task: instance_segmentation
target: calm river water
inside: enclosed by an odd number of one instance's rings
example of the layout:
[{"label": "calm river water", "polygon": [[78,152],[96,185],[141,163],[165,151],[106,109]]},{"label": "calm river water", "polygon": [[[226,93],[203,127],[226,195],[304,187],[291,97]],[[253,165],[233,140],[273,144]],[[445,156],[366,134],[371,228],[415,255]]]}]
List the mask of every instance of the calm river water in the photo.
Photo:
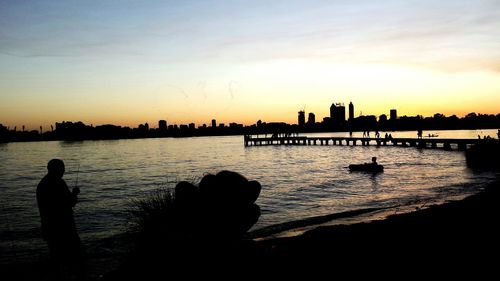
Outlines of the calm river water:
[{"label": "calm river water", "polygon": [[[39,216],[35,198],[35,189],[40,179],[45,175],[47,161],[53,158],[63,159],[67,165],[64,178],[70,187],[75,186],[78,170],[78,185],[81,189],[80,201],[75,208],[75,218],[82,240],[87,245],[123,232],[127,226],[127,208],[132,199],[142,198],[159,188],[171,188],[180,180],[198,181],[205,173],[215,173],[224,169],[237,171],[249,179],[260,181],[263,188],[257,203],[261,208],[262,214],[254,229],[279,223],[316,216],[369,207],[389,206],[440,199],[446,199],[475,192],[496,177],[493,173],[469,170],[466,166],[464,152],[399,147],[291,146],[243,147],[243,136],[172,138],[69,142],[60,141],[0,144],[0,262],[5,263],[14,258],[23,258],[47,247],[40,237]],[[376,156],[379,163],[385,165],[385,172],[374,176],[362,173],[351,173],[345,168],[351,163],[369,162],[372,156]],[[477,138],[477,134],[496,136],[496,130],[479,130],[475,131],[436,131],[428,132],[444,138]],[[393,137],[415,137],[417,132],[392,132]],[[323,133],[315,136],[344,136],[344,133]]]}]

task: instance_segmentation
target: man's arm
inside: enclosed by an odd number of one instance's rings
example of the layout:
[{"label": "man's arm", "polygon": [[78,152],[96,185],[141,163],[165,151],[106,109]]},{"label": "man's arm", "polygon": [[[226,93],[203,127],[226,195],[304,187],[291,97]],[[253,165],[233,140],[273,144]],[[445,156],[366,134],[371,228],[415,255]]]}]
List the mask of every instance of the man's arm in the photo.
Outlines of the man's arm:
[{"label": "man's arm", "polygon": [[64,189],[67,193],[68,202],[71,207],[73,207],[76,205],[77,201],[77,195],[78,195],[80,191],[79,188],[76,187],[70,192],[68,187],[65,181],[63,180]]}]

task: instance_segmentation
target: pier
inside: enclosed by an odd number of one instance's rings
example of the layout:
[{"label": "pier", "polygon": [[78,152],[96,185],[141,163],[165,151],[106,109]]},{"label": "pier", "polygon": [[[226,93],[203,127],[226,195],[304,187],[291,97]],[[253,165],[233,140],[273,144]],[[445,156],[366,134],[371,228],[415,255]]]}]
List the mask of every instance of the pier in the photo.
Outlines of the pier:
[{"label": "pier", "polygon": [[419,138],[372,138],[350,137],[308,137],[304,136],[270,137],[262,137],[250,135],[244,135],[244,143],[245,147],[254,146],[285,145],[307,146],[312,145],[327,146],[331,145],[336,146],[395,146],[406,147],[429,148],[439,148],[447,150],[464,150],[468,147],[482,141],[479,139],[441,139]]}]

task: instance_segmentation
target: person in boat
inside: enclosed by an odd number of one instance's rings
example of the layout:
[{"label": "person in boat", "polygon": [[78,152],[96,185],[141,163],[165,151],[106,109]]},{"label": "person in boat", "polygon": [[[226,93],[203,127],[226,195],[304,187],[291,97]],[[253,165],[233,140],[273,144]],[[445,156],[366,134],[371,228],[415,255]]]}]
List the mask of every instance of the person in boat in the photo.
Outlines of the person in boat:
[{"label": "person in boat", "polygon": [[371,161],[372,159],[372,162],[370,163],[364,163],[364,165],[371,165],[372,167],[376,167],[380,164],[377,163],[377,157],[372,157]]},{"label": "person in boat", "polygon": [[377,160],[377,157],[372,157],[372,162],[370,163],[356,164],[352,164],[348,166],[349,170],[354,171],[377,172],[382,172],[383,170],[383,166],[378,164],[376,160]]},{"label": "person in boat", "polygon": [[47,166],[48,172],[39,183],[36,190],[36,195],[37,203],[41,220],[42,238],[47,242],[48,246],[52,269],[56,275],[61,275],[65,268],[72,274],[79,276],[83,276],[83,263],[84,251],[79,236],[77,232],[73,215],[73,208],[77,202],[77,197],[80,192],[79,187],[74,187],[71,192],[66,183],[62,178],[64,174],[65,170],[64,162],[59,159],[53,159],[49,161]]}]

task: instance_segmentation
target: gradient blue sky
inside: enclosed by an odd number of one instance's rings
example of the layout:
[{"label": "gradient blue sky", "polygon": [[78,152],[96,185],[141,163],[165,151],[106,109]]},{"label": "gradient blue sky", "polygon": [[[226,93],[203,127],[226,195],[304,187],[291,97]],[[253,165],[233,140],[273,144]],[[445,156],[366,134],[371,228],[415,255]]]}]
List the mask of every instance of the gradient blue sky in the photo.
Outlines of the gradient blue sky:
[{"label": "gradient blue sky", "polygon": [[199,125],[215,118],[220,122],[254,123],[258,120],[296,122],[297,110],[302,109],[315,113],[318,121],[327,116],[331,102],[355,103],[356,114],[387,114],[390,108],[397,108],[400,115],[431,114],[436,113],[464,115],[469,112],[500,113],[500,0],[480,1],[441,0],[401,1],[179,1],[0,1],[0,123],[10,126],[45,127],[62,120],[81,121],[94,125],[108,123],[133,126],[147,121],[154,127],[159,119],[166,119],[170,125],[193,122]]}]

